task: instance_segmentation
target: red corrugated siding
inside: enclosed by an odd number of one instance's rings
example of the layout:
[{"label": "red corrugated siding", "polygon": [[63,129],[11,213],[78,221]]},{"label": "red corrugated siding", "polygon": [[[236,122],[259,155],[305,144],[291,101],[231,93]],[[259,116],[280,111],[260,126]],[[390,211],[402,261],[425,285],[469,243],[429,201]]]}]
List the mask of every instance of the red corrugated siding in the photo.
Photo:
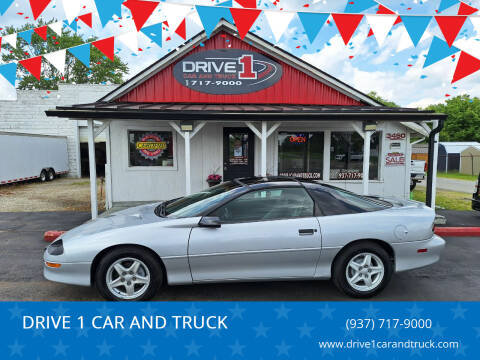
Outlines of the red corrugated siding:
[{"label": "red corrugated siding", "polygon": [[[190,89],[177,82],[173,75],[173,68],[175,64],[171,64],[160,72],[117,100],[121,102],[170,102],[193,103],[245,103],[327,105],[363,105],[362,103],[349,97],[280,61],[275,60],[283,66],[283,75],[281,80],[271,87],[253,93],[237,95],[218,95],[201,93]],[[268,56],[268,54],[254,48],[247,43],[227,33],[221,33],[206,41],[204,46],[193,49],[190,53],[196,53],[204,50],[219,49],[228,47],[256,51]]]}]

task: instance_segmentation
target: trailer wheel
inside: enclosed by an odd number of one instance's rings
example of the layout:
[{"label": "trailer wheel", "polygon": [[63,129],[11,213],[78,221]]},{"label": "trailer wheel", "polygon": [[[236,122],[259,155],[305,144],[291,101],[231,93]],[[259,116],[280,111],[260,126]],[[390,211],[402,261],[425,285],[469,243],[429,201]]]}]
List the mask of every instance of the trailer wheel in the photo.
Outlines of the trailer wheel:
[{"label": "trailer wheel", "polygon": [[47,172],[46,170],[42,170],[40,174],[39,178],[41,182],[45,182],[47,179]]},{"label": "trailer wheel", "polygon": [[51,181],[55,179],[55,171],[53,169],[49,169],[47,175],[48,182],[49,181]]}]

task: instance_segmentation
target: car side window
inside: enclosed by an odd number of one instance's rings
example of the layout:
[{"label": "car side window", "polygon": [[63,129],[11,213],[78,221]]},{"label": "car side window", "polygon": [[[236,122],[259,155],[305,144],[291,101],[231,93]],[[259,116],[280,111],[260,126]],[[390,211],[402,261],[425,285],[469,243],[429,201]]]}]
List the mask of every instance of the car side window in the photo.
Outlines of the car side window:
[{"label": "car side window", "polygon": [[265,221],[277,219],[284,219],[314,216],[314,202],[304,188],[298,187],[288,187],[286,188],[277,188],[258,190],[247,193],[231,201],[212,212],[209,216],[215,216],[220,218],[221,222],[226,223],[256,221]]}]

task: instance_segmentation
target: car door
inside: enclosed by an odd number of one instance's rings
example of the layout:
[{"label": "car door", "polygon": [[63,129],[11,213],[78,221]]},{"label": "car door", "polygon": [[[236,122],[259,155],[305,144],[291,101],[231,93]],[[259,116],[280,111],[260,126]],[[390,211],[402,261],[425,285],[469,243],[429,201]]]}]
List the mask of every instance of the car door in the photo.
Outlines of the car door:
[{"label": "car door", "polygon": [[189,260],[193,281],[201,281],[265,279],[292,278],[296,277],[305,278],[313,277],[321,249],[321,234],[318,221],[314,216],[314,202],[305,189],[297,187],[271,188],[251,191],[236,198],[212,212],[209,216],[220,218],[221,226],[217,228],[196,227],[192,229],[189,244]]}]

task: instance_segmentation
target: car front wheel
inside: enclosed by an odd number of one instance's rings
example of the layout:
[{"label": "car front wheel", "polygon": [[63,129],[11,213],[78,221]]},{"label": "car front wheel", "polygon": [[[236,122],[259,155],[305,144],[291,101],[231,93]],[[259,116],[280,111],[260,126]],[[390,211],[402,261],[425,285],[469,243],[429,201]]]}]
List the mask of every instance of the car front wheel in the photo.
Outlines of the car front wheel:
[{"label": "car front wheel", "polygon": [[101,259],[95,274],[95,284],[98,290],[103,297],[109,300],[120,301],[140,301],[147,300],[153,297],[163,281],[163,270],[157,259],[150,252],[134,247],[120,248],[114,249]]},{"label": "car front wheel", "polygon": [[333,281],[336,286],[347,295],[354,297],[370,297],[375,295],[385,288],[391,278],[393,271],[393,263],[388,253],[380,246],[373,242],[365,242],[353,245],[342,252],[334,263],[333,272]]}]

